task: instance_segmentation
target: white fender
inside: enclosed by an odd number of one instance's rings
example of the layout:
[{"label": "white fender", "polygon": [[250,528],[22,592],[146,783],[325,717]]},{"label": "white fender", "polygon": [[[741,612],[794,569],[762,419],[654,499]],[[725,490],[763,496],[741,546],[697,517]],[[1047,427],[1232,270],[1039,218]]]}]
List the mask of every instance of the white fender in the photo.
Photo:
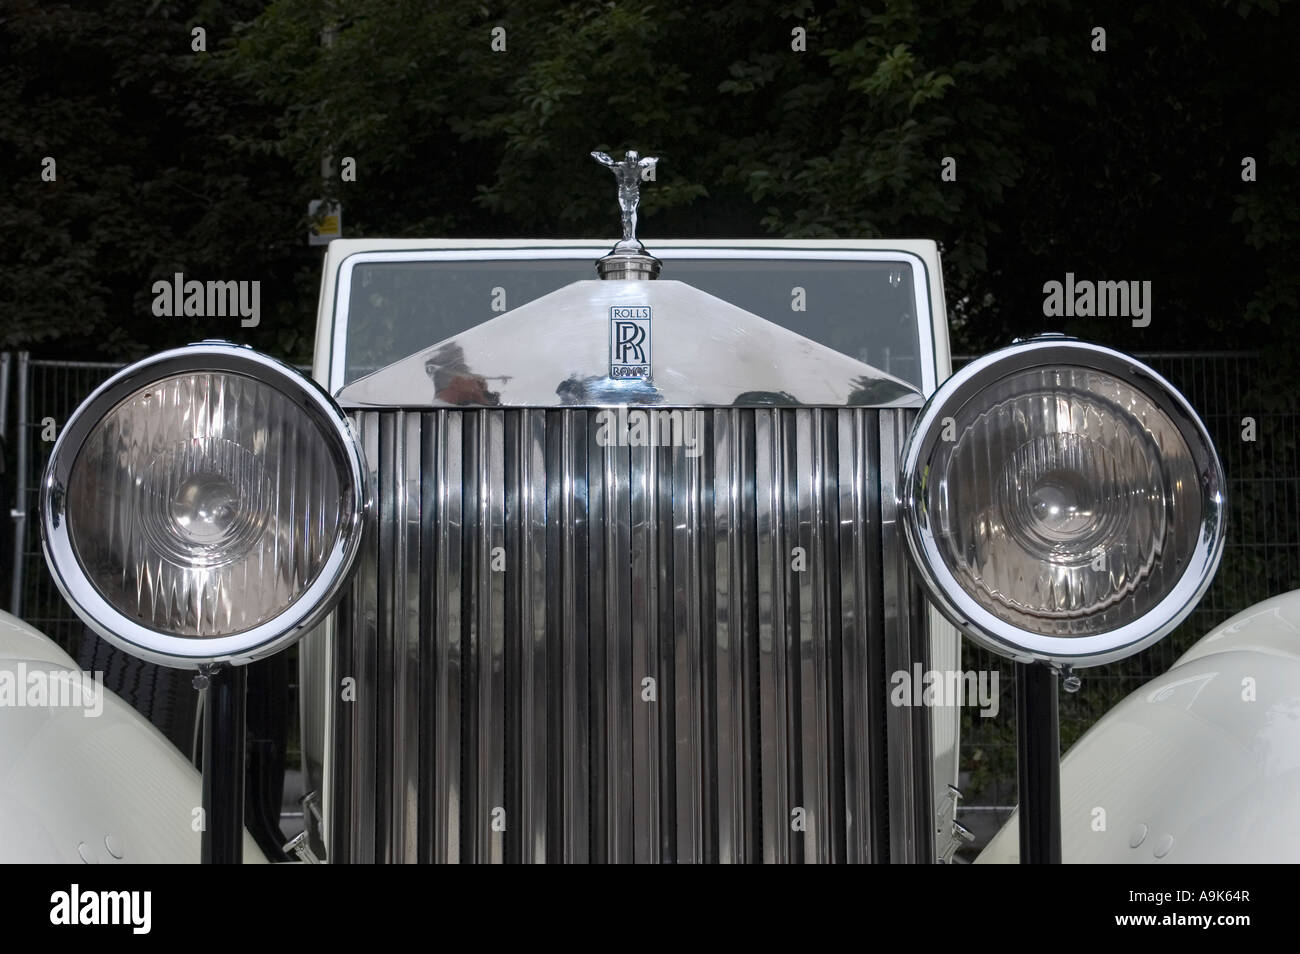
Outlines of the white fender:
[{"label": "white fender", "polygon": [[[1166,672],[1119,703],[1078,740],[1062,760],[1062,857],[1066,863],[1141,863],[1300,862],[1300,700],[1300,594],[1298,590],[1264,601],[1228,620],[1199,641]],[[977,859],[980,863],[1018,861],[1018,818],[1014,814]]]},{"label": "white fender", "polygon": [[[34,685],[70,684],[80,688],[75,661],[44,635],[13,616],[0,611],[0,863],[197,863],[200,859],[200,834],[196,827],[196,811],[201,805],[201,775],[153,725],[112,692],[94,687],[87,695],[63,693],[75,704],[55,707],[30,694]],[[265,857],[247,831],[243,850],[247,862],[266,862]]]}]

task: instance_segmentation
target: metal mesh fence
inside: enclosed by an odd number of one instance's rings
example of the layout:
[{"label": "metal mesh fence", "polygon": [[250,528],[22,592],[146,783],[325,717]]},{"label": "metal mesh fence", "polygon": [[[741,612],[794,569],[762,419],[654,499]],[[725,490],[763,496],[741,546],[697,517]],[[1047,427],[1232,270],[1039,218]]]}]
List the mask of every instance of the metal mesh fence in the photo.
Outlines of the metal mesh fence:
[{"label": "metal mesh fence", "polygon": [[8,607],[13,612],[54,639],[61,647],[74,654],[81,635],[81,625],[57,591],[47,571],[41,550],[38,520],[38,496],[41,479],[59,429],[83,399],[102,382],[122,367],[116,363],[29,360],[25,354],[16,355],[13,445],[14,478],[14,562]]}]

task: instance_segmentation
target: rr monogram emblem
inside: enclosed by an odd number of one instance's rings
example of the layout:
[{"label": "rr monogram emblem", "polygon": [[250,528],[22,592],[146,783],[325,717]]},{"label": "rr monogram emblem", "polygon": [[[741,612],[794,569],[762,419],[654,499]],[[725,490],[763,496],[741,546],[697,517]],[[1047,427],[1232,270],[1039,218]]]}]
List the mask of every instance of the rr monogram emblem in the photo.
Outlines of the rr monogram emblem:
[{"label": "rr monogram emblem", "polygon": [[611,329],[610,336],[610,377],[620,379],[645,379],[650,377],[651,357],[651,306],[612,306],[610,310]]}]

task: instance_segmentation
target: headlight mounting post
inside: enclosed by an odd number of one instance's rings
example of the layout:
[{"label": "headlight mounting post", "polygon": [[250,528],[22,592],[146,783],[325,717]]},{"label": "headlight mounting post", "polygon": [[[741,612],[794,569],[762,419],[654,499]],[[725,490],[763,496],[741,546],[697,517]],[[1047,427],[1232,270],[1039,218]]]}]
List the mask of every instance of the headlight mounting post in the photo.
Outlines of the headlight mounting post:
[{"label": "headlight mounting post", "polygon": [[1017,760],[1019,807],[1019,841],[1021,862],[1029,864],[1061,864],[1061,809],[1058,690],[1056,671],[1046,662],[1016,663]]},{"label": "headlight mounting post", "polygon": [[220,664],[204,664],[195,678],[195,687],[205,693],[202,757],[201,860],[203,864],[242,864],[243,858],[246,737],[246,700],[247,670],[244,666]]}]

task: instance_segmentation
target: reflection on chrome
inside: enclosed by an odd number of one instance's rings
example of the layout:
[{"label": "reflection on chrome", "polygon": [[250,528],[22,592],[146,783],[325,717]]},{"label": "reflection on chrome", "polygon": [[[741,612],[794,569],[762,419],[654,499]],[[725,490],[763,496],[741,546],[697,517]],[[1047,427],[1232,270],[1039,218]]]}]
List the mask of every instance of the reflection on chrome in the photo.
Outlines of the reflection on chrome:
[{"label": "reflection on chrome", "polygon": [[[673,281],[589,281],[574,283],[356,381],[338,393],[344,407],[596,407],[621,406],[736,407],[809,406],[836,407],[920,407],[921,395],[905,382],[682,283]],[[611,378],[611,308],[650,305],[651,373],[645,380]]]}]

